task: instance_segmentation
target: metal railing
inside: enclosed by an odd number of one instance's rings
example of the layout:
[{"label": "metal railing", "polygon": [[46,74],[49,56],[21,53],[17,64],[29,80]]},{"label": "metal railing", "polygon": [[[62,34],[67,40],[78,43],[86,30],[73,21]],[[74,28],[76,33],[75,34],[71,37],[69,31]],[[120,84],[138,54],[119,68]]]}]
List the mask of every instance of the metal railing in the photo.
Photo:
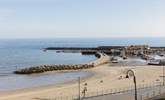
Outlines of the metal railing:
[{"label": "metal railing", "polygon": [[[163,86],[163,83],[159,82],[155,82],[153,83],[147,84],[143,84],[137,85],[138,96],[138,100],[146,100],[148,99],[162,94],[165,93],[165,88],[165,86]],[[133,97],[134,93],[134,86],[128,86],[130,87],[117,88],[104,90],[100,91],[90,92],[86,92],[85,96],[84,98],[81,94],[81,100],[99,97],[102,96],[110,95],[123,94],[132,94]],[[61,96],[53,98],[46,98],[46,100],[79,100],[79,95],[73,95],[71,96]],[[149,91],[147,94],[147,92],[144,94],[143,92],[142,94],[138,92],[141,91]],[[152,88],[155,88],[156,90],[153,89],[153,91]],[[162,87],[163,87],[164,87],[163,89]],[[151,91],[152,90],[152,93]]]},{"label": "metal railing", "polygon": [[158,100],[159,96],[160,96],[165,93],[165,88],[161,89],[163,88],[159,88],[159,90],[154,90],[144,94],[140,95],[140,100],[155,100],[156,97]]}]

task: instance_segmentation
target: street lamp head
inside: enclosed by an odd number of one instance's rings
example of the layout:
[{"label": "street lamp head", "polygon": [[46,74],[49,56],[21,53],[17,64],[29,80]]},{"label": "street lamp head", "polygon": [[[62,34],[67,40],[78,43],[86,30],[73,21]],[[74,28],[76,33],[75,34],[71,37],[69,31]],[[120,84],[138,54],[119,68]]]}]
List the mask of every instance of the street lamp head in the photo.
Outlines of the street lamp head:
[{"label": "street lamp head", "polygon": [[127,73],[126,78],[129,78],[129,75]]},{"label": "street lamp head", "polygon": [[128,78],[132,76],[133,76],[133,80],[135,87],[135,100],[137,100],[137,92],[136,81],[136,77],[133,70],[128,70],[126,74],[126,78]]},{"label": "street lamp head", "polygon": [[135,76],[134,71],[132,70],[128,70],[126,73],[126,78],[128,78],[134,76]]}]

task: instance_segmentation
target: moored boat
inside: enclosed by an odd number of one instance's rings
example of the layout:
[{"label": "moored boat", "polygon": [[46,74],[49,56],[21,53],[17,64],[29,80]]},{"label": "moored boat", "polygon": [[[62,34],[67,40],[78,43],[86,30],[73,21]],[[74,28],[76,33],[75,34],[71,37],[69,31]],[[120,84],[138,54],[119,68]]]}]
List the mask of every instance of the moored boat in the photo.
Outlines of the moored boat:
[{"label": "moored boat", "polygon": [[111,62],[114,63],[118,63],[118,59],[113,57],[112,56]]},{"label": "moored boat", "polygon": [[148,64],[149,65],[160,65],[160,60],[153,59],[149,61]]}]

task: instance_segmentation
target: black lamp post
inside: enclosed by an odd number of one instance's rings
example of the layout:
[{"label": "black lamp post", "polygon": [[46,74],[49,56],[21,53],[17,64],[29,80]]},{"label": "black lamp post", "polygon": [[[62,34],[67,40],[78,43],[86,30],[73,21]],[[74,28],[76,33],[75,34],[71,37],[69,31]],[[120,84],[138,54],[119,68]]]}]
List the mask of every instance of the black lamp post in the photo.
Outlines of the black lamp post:
[{"label": "black lamp post", "polygon": [[162,75],[163,81],[163,87],[165,84],[165,80],[164,76],[165,77],[164,73],[165,75],[164,69],[164,65],[165,65],[163,61],[162,63],[163,71],[162,69],[163,73],[163,76]]},{"label": "black lamp post", "polygon": [[162,75],[163,83],[163,87],[164,85],[164,65],[162,65],[163,67],[163,71],[162,69],[163,73],[163,77]]},{"label": "black lamp post", "polygon": [[165,84],[165,70],[164,72],[165,68],[164,70],[165,61],[161,60],[160,61],[159,63],[162,67],[162,76],[160,76],[162,79],[163,87]]},{"label": "black lamp post", "polygon": [[133,78],[135,89],[135,100],[137,100],[137,90],[136,81],[136,77],[134,73],[134,71],[130,70],[128,70],[126,75],[126,79],[127,78],[131,77],[129,76],[130,72],[133,76]]}]

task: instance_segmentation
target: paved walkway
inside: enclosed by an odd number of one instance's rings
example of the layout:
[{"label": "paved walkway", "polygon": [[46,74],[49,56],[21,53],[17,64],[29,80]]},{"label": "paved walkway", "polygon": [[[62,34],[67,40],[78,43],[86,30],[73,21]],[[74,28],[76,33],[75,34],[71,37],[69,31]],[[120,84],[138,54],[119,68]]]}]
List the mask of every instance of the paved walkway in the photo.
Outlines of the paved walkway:
[{"label": "paved walkway", "polygon": [[[92,97],[84,99],[85,100],[134,100],[134,90],[130,90],[130,91],[122,93],[116,94],[112,94],[95,97]],[[143,89],[140,89],[136,92],[138,92],[138,100],[145,100],[147,96],[153,96],[160,93],[161,91],[161,93],[165,92],[165,85],[164,87],[162,86],[163,87],[157,86],[156,87],[152,87]]]},{"label": "paved walkway", "polygon": [[130,95],[120,94],[116,94],[114,95],[107,95],[96,97],[85,99],[83,100],[133,100],[133,97]]}]

